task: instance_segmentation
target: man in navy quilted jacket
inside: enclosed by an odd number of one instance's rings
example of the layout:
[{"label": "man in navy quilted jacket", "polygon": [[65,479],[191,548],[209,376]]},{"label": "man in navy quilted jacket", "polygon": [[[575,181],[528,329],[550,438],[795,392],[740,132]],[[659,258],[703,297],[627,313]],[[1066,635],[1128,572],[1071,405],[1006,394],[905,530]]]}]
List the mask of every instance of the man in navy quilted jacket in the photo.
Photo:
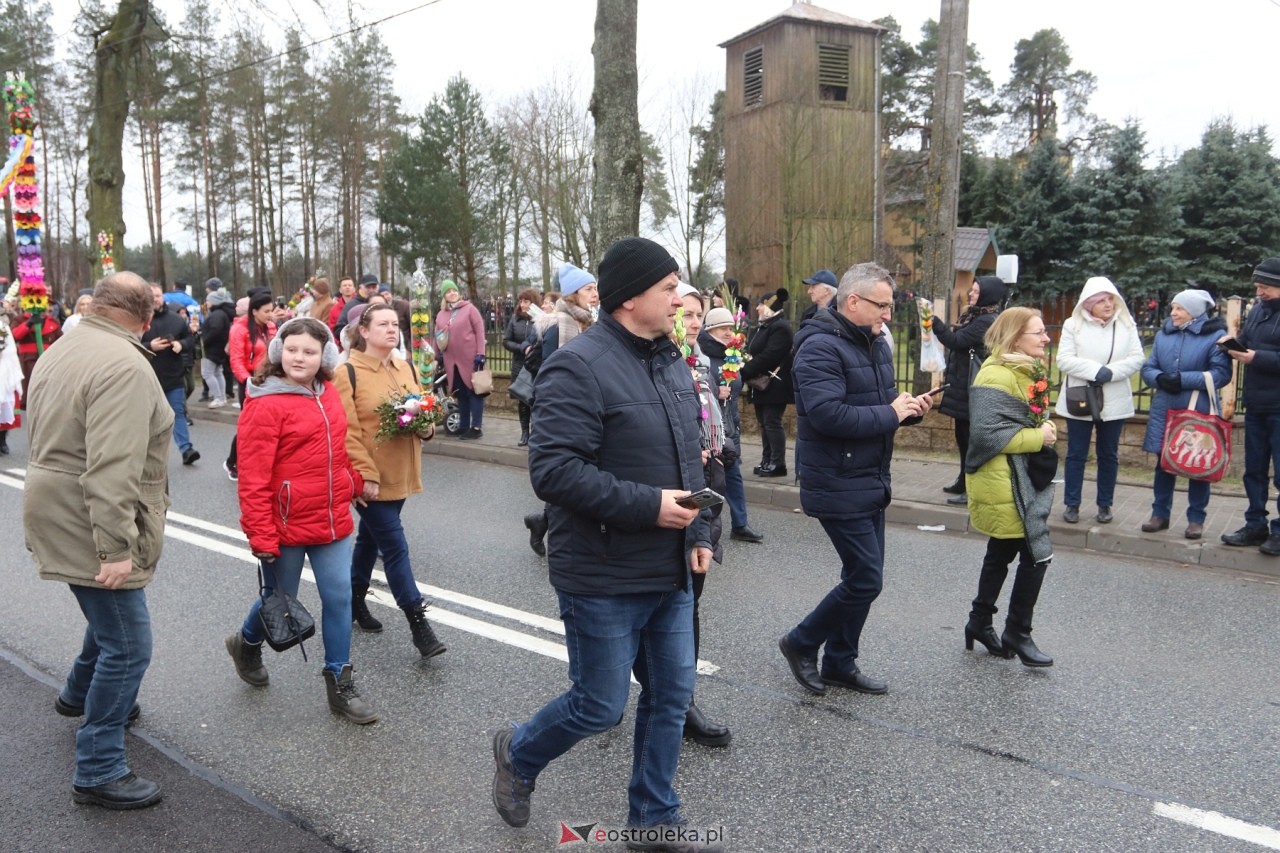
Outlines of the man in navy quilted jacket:
[{"label": "man in navy quilted jacket", "polygon": [[[800,685],[813,694],[824,695],[828,684],[872,694],[886,693],[887,684],[860,671],[857,664],[860,634],[883,581],[885,511],[891,499],[890,466],[895,433],[901,425],[919,422],[932,403],[928,395],[915,396],[895,391],[892,354],[881,333],[894,308],[894,282],[887,270],[868,262],[851,267],[842,277],[831,309],[804,323],[797,335],[792,373],[797,415],[797,457],[800,461],[801,504],[806,514],[818,519],[841,559],[841,580],[806,618],[779,641],[780,649]],[[825,644],[821,670],[816,656]]]}]

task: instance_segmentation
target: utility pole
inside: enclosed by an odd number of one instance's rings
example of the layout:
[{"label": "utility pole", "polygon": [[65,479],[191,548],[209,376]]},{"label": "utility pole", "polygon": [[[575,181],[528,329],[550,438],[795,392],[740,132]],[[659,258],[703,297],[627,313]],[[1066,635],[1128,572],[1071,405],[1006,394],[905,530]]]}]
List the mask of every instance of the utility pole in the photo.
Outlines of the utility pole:
[{"label": "utility pole", "polygon": [[927,297],[944,296],[950,306],[955,277],[954,260],[959,188],[960,146],[963,118],[967,37],[968,0],[942,0],[938,31],[939,44],[931,120],[931,142],[925,196],[925,233],[923,241],[922,288]]}]

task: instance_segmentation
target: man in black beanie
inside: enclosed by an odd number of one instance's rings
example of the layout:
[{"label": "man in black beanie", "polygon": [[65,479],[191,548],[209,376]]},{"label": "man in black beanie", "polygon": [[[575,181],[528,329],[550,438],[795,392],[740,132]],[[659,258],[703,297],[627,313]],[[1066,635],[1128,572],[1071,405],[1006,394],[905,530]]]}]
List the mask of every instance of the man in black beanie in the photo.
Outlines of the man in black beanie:
[{"label": "man in black beanie", "polygon": [[1223,543],[1237,547],[1258,546],[1262,554],[1280,557],[1280,498],[1277,504],[1277,512],[1268,525],[1267,503],[1269,479],[1280,489],[1280,258],[1267,258],[1253,270],[1253,281],[1257,296],[1237,337],[1245,351],[1226,350],[1229,356],[1244,365],[1243,396],[1245,411],[1245,457],[1243,482],[1248,500],[1244,528],[1221,536]]},{"label": "man in black beanie", "polygon": [[632,672],[641,685],[629,796],[628,827],[653,831],[627,840],[629,849],[719,851],[681,828],[680,800],[673,785],[695,674],[691,572],[705,572],[710,563],[709,510],[685,509],[676,499],[704,487],[698,427],[699,410],[688,370],[677,347],[669,339],[680,302],[676,261],[658,243],[630,237],[612,245],[599,265],[597,285],[603,311],[598,322],[547,357],[536,379],[536,411],[529,443],[529,470],[534,492],[548,504],[547,558],[564,623],[572,687],[538,711],[530,721],[492,733],[496,768],[492,798],[501,817],[511,826],[526,826],[536,778],[549,763],[589,736],[615,727],[624,715]]}]

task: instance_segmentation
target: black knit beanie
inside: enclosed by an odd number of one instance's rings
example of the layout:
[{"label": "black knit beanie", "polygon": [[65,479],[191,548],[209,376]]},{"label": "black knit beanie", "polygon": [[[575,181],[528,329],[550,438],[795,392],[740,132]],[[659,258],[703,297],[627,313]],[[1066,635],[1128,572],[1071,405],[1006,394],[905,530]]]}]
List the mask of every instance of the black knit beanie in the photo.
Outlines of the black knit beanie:
[{"label": "black knit beanie", "polygon": [[1253,271],[1253,282],[1275,287],[1280,287],[1280,257],[1274,257],[1263,260]]},{"label": "black knit beanie", "polygon": [[678,271],[679,265],[666,249],[654,242],[644,238],[634,237],[621,239],[609,247],[599,265],[598,270],[597,288],[602,310],[610,314],[624,302],[639,295],[670,274]]}]

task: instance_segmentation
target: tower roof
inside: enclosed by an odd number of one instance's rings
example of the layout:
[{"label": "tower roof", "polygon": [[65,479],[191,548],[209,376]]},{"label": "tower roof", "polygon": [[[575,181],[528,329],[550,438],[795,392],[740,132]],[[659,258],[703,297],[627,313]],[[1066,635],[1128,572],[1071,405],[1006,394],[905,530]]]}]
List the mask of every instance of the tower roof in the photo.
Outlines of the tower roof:
[{"label": "tower roof", "polygon": [[883,32],[887,29],[879,25],[836,12],[802,1],[794,4],[773,17],[718,45],[723,48],[733,43],[751,36],[780,22],[789,20],[877,32]]}]

